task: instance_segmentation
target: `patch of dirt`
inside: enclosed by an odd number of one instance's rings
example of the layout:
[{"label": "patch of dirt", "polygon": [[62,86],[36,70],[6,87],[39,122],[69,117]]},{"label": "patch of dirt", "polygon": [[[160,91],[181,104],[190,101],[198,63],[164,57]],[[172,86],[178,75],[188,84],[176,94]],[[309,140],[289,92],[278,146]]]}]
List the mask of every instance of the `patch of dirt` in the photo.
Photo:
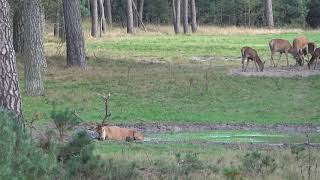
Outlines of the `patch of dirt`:
[{"label": "patch of dirt", "polygon": [[233,60],[235,59],[224,57],[213,57],[209,56],[207,57],[195,56],[191,58],[191,62],[200,62],[215,61],[224,61]]},{"label": "patch of dirt", "polygon": [[309,70],[307,66],[306,65],[302,67],[300,66],[294,66],[270,67],[265,67],[263,72],[256,72],[255,68],[253,67],[248,67],[247,72],[242,72],[242,69],[240,68],[230,70],[229,74],[230,73],[232,75],[236,75],[250,77],[250,76],[273,77],[306,77],[314,75],[320,75],[320,65],[318,62],[317,69],[315,70]]}]

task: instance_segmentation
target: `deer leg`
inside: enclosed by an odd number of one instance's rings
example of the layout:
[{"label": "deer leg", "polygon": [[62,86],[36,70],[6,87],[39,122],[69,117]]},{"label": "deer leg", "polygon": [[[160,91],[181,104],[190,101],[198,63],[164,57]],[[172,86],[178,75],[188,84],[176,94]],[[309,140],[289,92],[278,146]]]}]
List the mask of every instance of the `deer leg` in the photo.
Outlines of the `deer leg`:
[{"label": "deer leg", "polygon": [[247,70],[247,68],[249,63],[249,59],[247,59],[247,62],[244,72],[248,71]]},{"label": "deer leg", "polygon": [[288,52],[285,53],[287,62],[287,68],[289,66],[288,57]]},{"label": "deer leg", "polygon": [[280,56],[276,66],[274,67],[277,67],[281,59],[282,55],[282,53],[280,53]]},{"label": "deer leg", "polygon": [[242,61],[242,72],[244,72],[244,64],[245,58],[243,56]]},{"label": "deer leg", "polygon": [[258,65],[257,67],[257,62],[255,60],[254,62],[256,69],[256,71],[259,72]]},{"label": "deer leg", "polygon": [[271,61],[270,59],[271,66],[274,66],[275,68],[275,63],[273,58],[274,54],[275,53],[271,53]]},{"label": "deer leg", "polygon": [[315,65],[314,66],[314,70],[316,70],[317,64],[317,62],[319,58],[316,58]]}]

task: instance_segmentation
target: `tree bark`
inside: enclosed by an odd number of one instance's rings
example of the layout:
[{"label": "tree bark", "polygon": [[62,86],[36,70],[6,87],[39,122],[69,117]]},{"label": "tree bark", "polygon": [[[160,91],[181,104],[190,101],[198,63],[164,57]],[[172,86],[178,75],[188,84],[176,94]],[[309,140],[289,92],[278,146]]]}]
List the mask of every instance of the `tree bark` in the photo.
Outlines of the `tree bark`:
[{"label": "tree bark", "polygon": [[90,5],[91,21],[91,34],[93,37],[97,37],[97,33],[98,21],[98,5],[97,0],[90,0]]},{"label": "tree bark", "polygon": [[17,4],[18,8],[14,11],[13,20],[13,45],[16,53],[22,53],[24,44],[23,39],[23,21],[24,23],[23,17],[21,13],[21,10],[17,10],[17,9],[21,9],[21,4]]},{"label": "tree bark", "polygon": [[23,126],[22,115],[21,98],[20,93],[20,89],[18,81],[18,76],[16,68],[16,64],[15,53],[13,46],[13,42],[12,31],[10,24],[9,15],[9,5],[7,0],[0,0],[0,59],[0,106],[15,113],[18,118],[18,123]]},{"label": "tree bark", "polygon": [[23,17],[25,17],[24,36],[24,41],[26,45],[23,52],[23,56],[25,60],[25,73],[26,93],[31,96],[40,96],[44,94],[44,89],[42,79],[42,72],[46,71],[46,60],[44,55],[43,38],[42,34],[43,30],[41,17],[40,2],[37,0],[29,0],[23,2]]},{"label": "tree bark", "polygon": [[183,25],[184,33],[187,34],[189,30],[188,29],[188,0],[183,0],[183,14],[184,12],[183,17]]},{"label": "tree bark", "polygon": [[65,43],[66,38],[65,23],[64,14],[62,4],[61,5],[59,17],[59,37],[63,43],[64,41]]},{"label": "tree bark", "polygon": [[197,32],[197,16],[196,7],[195,0],[191,0],[191,11],[192,25],[191,23],[192,31],[193,33]]},{"label": "tree bark", "polygon": [[142,26],[143,18],[144,4],[144,0],[140,0],[139,9],[139,22],[138,26],[141,27]]},{"label": "tree bark", "polygon": [[59,29],[60,15],[60,9],[61,8],[57,7],[56,12],[56,14],[54,26],[54,37],[58,38],[59,36]]},{"label": "tree bark", "polygon": [[133,13],[132,4],[132,0],[127,0],[127,33],[132,34],[134,33],[133,20]]},{"label": "tree bark", "polygon": [[180,0],[172,0],[172,4],[173,16],[174,30],[176,34],[180,33],[180,19],[181,7],[180,9],[181,5]]},{"label": "tree bark", "polygon": [[272,7],[272,0],[265,0],[265,12],[266,20],[266,24],[269,28],[273,28],[274,26],[273,12]]},{"label": "tree bark", "polygon": [[98,0],[98,9],[100,28],[100,37],[101,35],[101,30],[104,34],[106,32],[107,28],[107,26],[105,16],[104,6],[104,2],[103,1],[105,0]]},{"label": "tree bark", "polygon": [[82,26],[80,8],[80,2],[77,0],[64,0],[63,3],[64,14],[65,22],[66,38],[67,54],[67,66],[70,67],[75,67],[85,68],[86,66],[85,51],[85,44]]},{"label": "tree bark", "polygon": [[105,11],[107,22],[110,27],[112,27],[112,13],[111,0],[105,0],[104,3],[105,3],[104,8],[105,6]]}]

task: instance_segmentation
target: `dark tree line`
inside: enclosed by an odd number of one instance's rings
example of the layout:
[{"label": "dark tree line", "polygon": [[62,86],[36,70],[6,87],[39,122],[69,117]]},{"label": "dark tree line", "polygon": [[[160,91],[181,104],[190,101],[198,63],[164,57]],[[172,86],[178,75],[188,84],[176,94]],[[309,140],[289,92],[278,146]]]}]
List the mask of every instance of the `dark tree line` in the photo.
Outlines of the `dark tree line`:
[{"label": "dark tree line", "polygon": [[[267,26],[268,18],[266,11],[271,8],[266,8],[266,5],[270,5],[270,0],[259,0],[261,1],[253,0],[195,0],[196,5],[197,19],[197,23],[202,24],[225,26],[229,25],[242,26]],[[308,15],[311,10],[314,9],[320,8],[319,4],[320,0],[279,0],[275,1],[272,1],[272,10],[274,26],[289,26],[304,27]],[[143,12],[141,18],[145,24],[170,24],[174,18],[174,14],[172,10],[172,0],[144,0]],[[111,0],[112,16],[112,20],[115,24],[126,27],[127,19],[127,0]],[[191,5],[194,0],[189,0],[188,24],[191,24],[192,10]],[[183,13],[183,7],[181,4],[181,13]],[[313,15],[314,20],[318,17]],[[180,0],[182,4],[184,0]]]}]

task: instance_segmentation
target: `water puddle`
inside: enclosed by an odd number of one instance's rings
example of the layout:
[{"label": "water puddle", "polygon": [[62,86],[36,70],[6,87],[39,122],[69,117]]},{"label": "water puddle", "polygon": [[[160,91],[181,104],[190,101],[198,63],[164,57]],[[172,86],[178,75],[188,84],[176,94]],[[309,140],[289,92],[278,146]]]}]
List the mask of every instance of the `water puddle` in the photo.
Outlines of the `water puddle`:
[{"label": "water puddle", "polygon": [[[260,132],[244,131],[210,131],[206,132],[194,132],[172,133],[166,133],[152,134],[146,135],[145,140],[147,142],[202,142],[231,143],[289,143],[303,143],[307,141],[307,138],[305,134],[293,133],[290,134],[280,133]],[[320,133],[312,133],[314,134],[309,134],[310,142],[315,143],[320,143]]]}]

